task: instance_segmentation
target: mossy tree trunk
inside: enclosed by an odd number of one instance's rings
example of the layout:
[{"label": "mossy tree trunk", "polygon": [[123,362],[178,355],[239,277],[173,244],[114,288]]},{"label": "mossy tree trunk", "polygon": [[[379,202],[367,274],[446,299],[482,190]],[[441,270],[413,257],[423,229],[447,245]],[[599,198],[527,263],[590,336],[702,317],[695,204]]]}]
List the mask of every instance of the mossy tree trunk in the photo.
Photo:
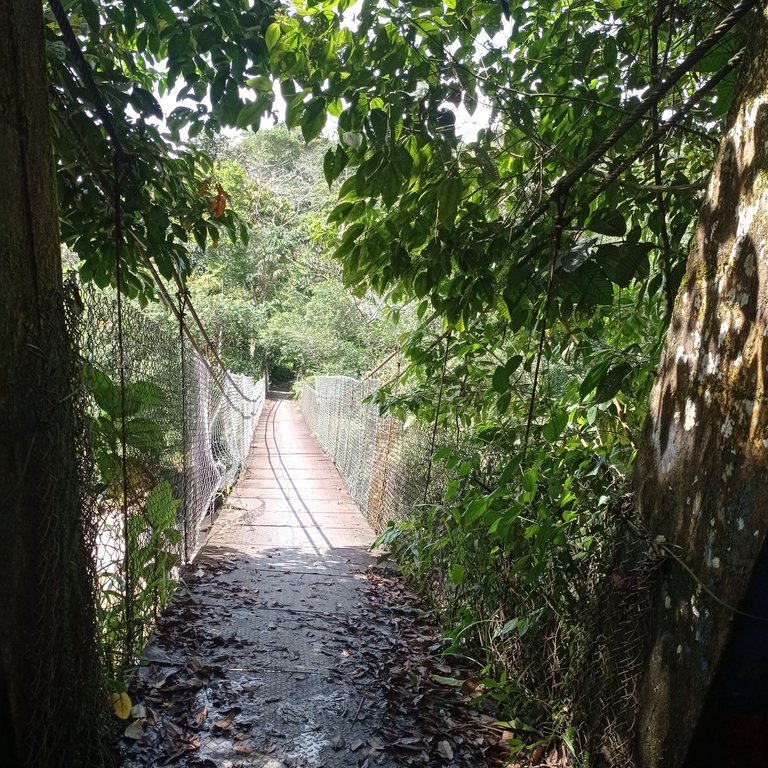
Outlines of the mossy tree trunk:
[{"label": "mossy tree trunk", "polygon": [[[734,612],[709,596],[708,589],[729,606],[742,605],[768,532],[768,404],[765,399],[768,373],[768,58],[768,8],[758,11],[745,65],[727,126],[668,335],[646,425],[644,442],[636,468],[636,491],[641,514],[651,537],[661,537],[695,577],[671,556],[665,562],[657,592],[646,668],[641,684],[639,763],[644,767],[681,765],[734,622]],[[711,735],[713,740],[727,738],[722,731]],[[738,752],[744,745],[730,745]]]},{"label": "mossy tree trunk", "polygon": [[77,433],[73,407],[73,358],[65,321],[53,166],[50,142],[48,88],[44,48],[42,5],[38,0],[0,0],[0,145],[4,164],[0,176],[0,465],[3,489],[0,505],[0,761],[3,766],[98,766],[98,737],[105,705],[100,685],[94,638],[94,612],[88,566],[90,556],[84,543],[78,485]]}]

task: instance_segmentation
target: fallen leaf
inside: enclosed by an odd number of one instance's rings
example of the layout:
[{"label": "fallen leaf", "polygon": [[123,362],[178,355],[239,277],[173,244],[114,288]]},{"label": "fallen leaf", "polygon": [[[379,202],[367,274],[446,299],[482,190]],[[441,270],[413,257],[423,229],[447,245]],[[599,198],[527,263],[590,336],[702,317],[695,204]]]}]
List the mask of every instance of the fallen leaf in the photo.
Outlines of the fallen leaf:
[{"label": "fallen leaf", "polygon": [[462,683],[462,691],[473,699],[483,695],[486,689],[484,684],[478,682],[473,680],[467,679]]},{"label": "fallen leaf", "polygon": [[235,708],[231,710],[222,718],[218,720],[214,721],[213,726],[215,729],[224,730],[228,728],[231,725],[239,710]]},{"label": "fallen leaf", "polygon": [[254,752],[254,747],[245,744],[239,743],[235,743],[232,748],[235,753],[242,754],[250,754]]},{"label": "fallen leaf", "polygon": [[124,734],[125,737],[137,741],[143,738],[144,734],[144,724],[142,720],[136,720],[126,727]]},{"label": "fallen leaf", "polygon": [[115,715],[120,719],[125,720],[130,716],[132,707],[131,700],[127,693],[123,692],[124,693],[112,693],[112,704]]},{"label": "fallen leaf", "polygon": [[208,711],[206,707],[202,707],[193,715],[193,720],[196,725],[201,726],[206,720],[208,715]]},{"label": "fallen leaf", "polygon": [[440,756],[447,760],[453,760],[453,750],[449,742],[445,740],[443,740],[438,743],[437,751]]}]

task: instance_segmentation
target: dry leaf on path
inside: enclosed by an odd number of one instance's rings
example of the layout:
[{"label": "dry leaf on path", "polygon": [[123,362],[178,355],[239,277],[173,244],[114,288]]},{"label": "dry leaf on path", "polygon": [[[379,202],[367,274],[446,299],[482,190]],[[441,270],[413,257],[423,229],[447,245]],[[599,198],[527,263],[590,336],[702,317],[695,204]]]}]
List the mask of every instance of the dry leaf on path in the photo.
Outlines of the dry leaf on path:
[{"label": "dry leaf on path", "polygon": [[234,708],[224,715],[221,719],[214,721],[213,726],[215,729],[224,730],[228,728],[232,723],[240,709]]},{"label": "dry leaf on path", "polygon": [[126,720],[130,716],[132,707],[131,700],[127,693],[123,692],[124,693],[112,693],[112,704],[114,713],[119,719]]},{"label": "dry leaf on path", "polygon": [[438,742],[437,752],[440,756],[447,760],[452,760],[454,755],[453,754],[453,750],[449,742],[445,740]]},{"label": "dry leaf on path", "polygon": [[197,726],[201,726],[206,720],[208,715],[208,711],[206,707],[202,707],[194,714],[193,719],[194,722]]},{"label": "dry leaf on path", "polygon": [[144,724],[142,720],[136,720],[125,728],[124,735],[125,737],[137,741],[143,738],[144,734]]}]

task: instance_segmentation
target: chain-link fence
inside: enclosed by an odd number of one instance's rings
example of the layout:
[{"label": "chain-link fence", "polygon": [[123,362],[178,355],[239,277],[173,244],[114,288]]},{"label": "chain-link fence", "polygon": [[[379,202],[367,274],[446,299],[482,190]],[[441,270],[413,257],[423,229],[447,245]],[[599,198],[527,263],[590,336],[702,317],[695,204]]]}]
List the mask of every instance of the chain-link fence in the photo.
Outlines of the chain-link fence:
[{"label": "chain-link fence", "polygon": [[119,307],[115,293],[70,285],[70,301],[76,309],[73,331],[80,359],[82,407],[85,423],[84,448],[89,452],[82,469],[95,535],[95,594],[101,645],[106,672],[114,681],[134,662],[172,591],[181,565],[191,560],[201,545],[201,526],[244,465],[265,398],[265,380],[231,374],[201,355],[180,329],[175,333],[149,318],[138,306],[123,299]]},{"label": "chain-link fence", "polygon": [[301,384],[300,405],[306,422],[324,449],[333,459],[352,496],[374,529],[380,533],[388,521],[401,518],[413,509],[414,505],[435,501],[442,497],[443,477],[431,470],[432,433],[418,422],[408,426],[392,416],[380,414],[378,406],[366,399],[377,392],[379,384],[376,380],[361,381],[343,376],[316,376],[312,386],[305,381]]},{"label": "chain-link fence", "polygon": [[[430,568],[422,585],[450,625],[462,627],[457,634],[482,646],[490,667],[505,676],[508,696],[517,697],[523,715],[558,734],[575,727],[568,737],[585,766],[633,767],[639,677],[642,668],[651,592],[659,557],[639,528],[629,498],[625,498],[601,528],[595,556],[569,562],[570,583],[565,587],[552,568],[544,568],[534,581],[513,567],[514,557],[489,559],[483,570],[474,573],[472,584],[462,583],[450,570],[456,566],[448,549],[430,548]],[[446,435],[423,424],[406,425],[390,415],[380,415],[378,406],[365,400],[377,390],[377,382],[361,382],[350,378],[317,376],[312,384],[302,382],[299,402],[306,422],[333,460],[356,502],[378,532],[391,520],[404,520],[412,531],[423,530],[433,542],[446,532],[444,517],[439,511],[450,477],[432,460],[435,450],[451,442]],[[473,551],[490,551],[493,546],[481,529],[472,529],[463,545],[469,562]],[[488,450],[467,444],[465,450]],[[518,621],[521,630],[508,631]]]}]

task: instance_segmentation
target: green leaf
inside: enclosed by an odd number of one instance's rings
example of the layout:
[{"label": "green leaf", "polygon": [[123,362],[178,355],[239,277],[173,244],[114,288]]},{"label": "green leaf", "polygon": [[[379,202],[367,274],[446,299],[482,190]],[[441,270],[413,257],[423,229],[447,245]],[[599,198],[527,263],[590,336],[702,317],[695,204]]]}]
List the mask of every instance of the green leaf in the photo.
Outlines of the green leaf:
[{"label": "green leaf", "polygon": [[408,151],[404,147],[397,145],[392,152],[392,161],[398,172],[405,181],[409,181],[413,165],[413,159]]},{"label": "green leaf", "polygon": [[342,238],[342,244],[348,245],[353,243],[365,230],[365,224],[358,222],[345,228]]},{"label": "green leaf", "polygon": [[580,396],[584,397],[594,390],[600,383],[605,375],[611,364],[611,359],[608,358],[595,365],[587,374],[580,386],[579,391]]},{"label": "green leaf", "polygon": [[168,42],[168,58],[172,61],[186,59],[192,52],[190,51],[191,39],[189,32],[186,30],[182,30],[173,35]]},{"label": "green leaf", "polygon": [[516,372],[523,360],[523,355],[517,354],[510,357],[504,367],[506,373],[509,378]]},{"label": "green leaf", "polygon": [[464,582],[465,578],[465,570],[463,566],[459,564],[453,564],[449,571],[449,578],[453,584],[460,585]]},{"label": "green leaf", "polygon": [[357,181],[356,176],[353,175],[346,179],[339,190],[338,198],[343,199],[350,196],[354,199],[358,198],[357,189]]},{"label": "green leaf", "polygon": [[544,426],[542,430],[542,436],[549,442],[553,442],[558,439],[567,425],[568,421],[568,415],[565,410],[557,409],[552,415],[550,419]]},{"label": "green leaf", "polygon": [[141,380],[128,383],[126,387],[125,408],[125,412],[126,416],[132,416],[142,411],[146,411],[152,408],[156,408],[163,405],[167,402],[167,397],[165,391],[155,383],[147,380]]},{"label": "green leaf", "polygon": [[129,446],[133,451],[140,452],[148,456],[155,455],[164,444],[165,433],[163,428],[158,422],[146,417],[134,416],[126,420],[126,439]]},{"label": "green leaf", "polygon": [[622,385],[632,372],[632,367],[629,363],[623,362],[618,365],[613,367],[604,374],[596,388],[595,398],[597,402],[604,402],[613,399],[620,390]]},{"label": "green leaf", "polygon": [[505,392],[509,386],[509,374],[507,373],[506,366],[501,366],[501,365],[496,368],[492,377],[492,386],[495,391],[500,394]]},{"label": "green leaf", "polygon": [[508,634],[516,629],[519,621],[518,617],[507,621],[501,628],[497,629],[494,633],[494,638],[502,637]]},{"label": "green leaf", "polygon": [[277,22],[273,22],[267,29],[265,37],[267,48],[271,53],[282,33],[281,25]]},{"label": "green leaf", "polygon": [[204,222],[197,222],[193,228],[193,235],[196,242],[201,251],[205,251],[208,232],[208,230]]},{"label": "green leaf", "polygon": [[525,491],[529,493],[533,492],[536,489],[538,476],[535,468],[532,468],[523,473],[522,484]]},{"label": "green leaf", "polygon": [[580,302],[587,308],[602,305],[611,305],[613,301],[613,284],[597,263],[590,260],[583,264],[575,274],[575,286],[580,293]]},{"label": "green leaf", "polygon": [[326,122],[325,99],[322,97],[315,99],[309,103],[304,112],[301,122],[301,129],[304,140],[308,143],[319,136]]},{"label": "green leaf", "polygon": [[245,82],[248,86],[262,93],[273,93],[273,82],[268,76],[258,76],[256,77],[250,78]]},{"label": "green leaf", "polygon": [[381,109],[372,109],[368,116],[373,132],[373,134],[377,144],[381,145],[386,144],[388,132],[388,118],[385,112]]},{"label": "green leaf", "polygon": [[354,206],[355,204],[351,202],[343,202],[334,207],[334,208],[329,215],[328,220],[329,223],[338,223],[344,220],[347,215]]},{"label": "green leaf", "polygon": [[324,176],[329,187],[337,177],[336,171],[336,158],[334,149],[330,149],[324,154],[323,169]]},{"label": "green leaf", "polygon": [[246,103],[238,114],[234,125],[239,128],[244,128],[258,123],[263,113],[263,102],[258,101]]},{"label": "green leaf", "polygon": [[450,687],[459,688],[463,685],[463,681],[458,679],[441,675],[435,674],[431,674],[430,677],[432,680],[442,685],[445,685]]},{"label": "green leaf", "polygon": [[601,245],[596,252],[595,259],[600,265],[604,273],[616,284],[623,288],[628,287],[634,278],[638,275],[647,274],[649,253],[656,247],[652,243],[642,242],[633,243],[627,242],[624,246],[610,245]]},{"label": "green leaf", "polygon": [[105,372],[89,364],[85,364],[83,370],[83,376],[86,386],[93,396],[98,406],[114,420],[121,416],[122,399],[120,389]]},{"label": "green leaf", "polygon": [[445,226],[453,226],[455,220],[458,207],[462,194],[462,183],[460,178],[456,176],[449,176],[440,186],[438,192],[438,217],[441,223]]},{"label": "green leaf", "polygon": [[382,166],[379,172],[379,186],[384,204],[388,207],[391,207],[397,199],[401,186],[401,177],[392,163]]},{"label": "green leaf", "polygon": [[626,223],[624,218],[617,210],[613,209],[604,208],[594,212],[585,225],[588,230],[601,234],[609,236],[623,236],[626,232]]},{"label": "green leaf", "polygon": [[418,299],[425,296],[430,292],[431,284],[429,273],[425,271],[422,271],[414,277],[413,290]]},{"label": "green leaf", "polygon": [[181,502],[173,497],[172,487],[168,481],[162,481],[151,489],[146,498],[145,507],[147,520],[155,531],[164,531],[176,524],[176,512]]},{"label": "green leaf", "polygon": [[88,24],[91,35],[95,35],[99,31],[100,27],[99,9],[94,0],[81,0],[80,6],[86,21]]},{"label": "green leaf", "polygon": [[486,497],[479,497],[472,500],[462,513],[462,520],[465,525],[470,525],[482,517],[486,512],[488,508],[488,501]]}]

